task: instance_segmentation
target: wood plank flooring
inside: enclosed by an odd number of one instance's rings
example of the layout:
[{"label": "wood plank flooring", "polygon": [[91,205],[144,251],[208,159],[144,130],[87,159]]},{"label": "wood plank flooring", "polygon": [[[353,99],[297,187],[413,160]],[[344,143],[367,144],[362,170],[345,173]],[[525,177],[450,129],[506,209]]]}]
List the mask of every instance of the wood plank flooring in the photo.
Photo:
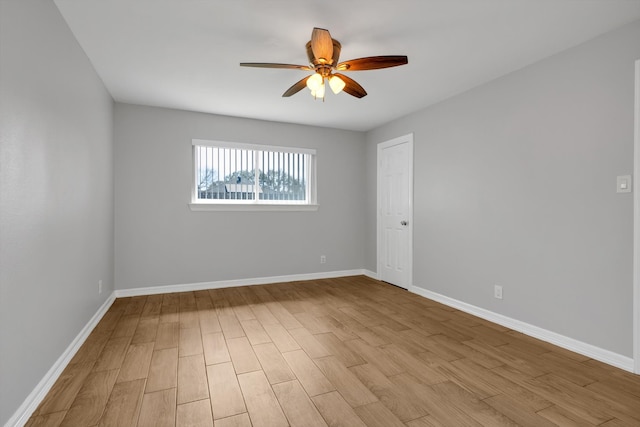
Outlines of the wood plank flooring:
[{"label": "wood plank flooring", "polygon": [[432,427],[446,426],[640,426],[640,377],[491,323],[383,283],[361,276],[352,277],[117,299],[83,345],[28,422],[27,426],[332,426]]}]

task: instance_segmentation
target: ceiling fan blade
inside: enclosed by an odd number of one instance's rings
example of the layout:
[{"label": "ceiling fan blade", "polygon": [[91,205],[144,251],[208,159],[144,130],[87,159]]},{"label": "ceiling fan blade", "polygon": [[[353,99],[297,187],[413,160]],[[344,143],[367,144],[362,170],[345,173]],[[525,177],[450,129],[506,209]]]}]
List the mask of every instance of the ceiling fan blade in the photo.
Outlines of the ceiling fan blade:
[{"label": "ceiling fan blade", "polygon": [[367,93],[363,87],[354,80],[350,78],[345,75],[338,73],[334,73],[333,75],[337,76],[345,82],[345,86],[343,91],[357,98],[361,98],[367,95]]},{"label": "ceiling fan blade", "polygon": [[288,64],[272,63],[240,63],[240,66],[251,67],[265,68],[288,69],[296,69],[308,71],[313,69],[307,66],[299,65]]},{"label": "ceiling fan blade", "polygon": [[342,71],[347,71],[370,70],[386,68],[404,65],[408,63],[408,60],[407,56],[388,55],[390,56],[378,56],[361,58],[350,60],[340,63],[335,68]]},{"label": "ceiling fan blade", "polygon": [[294,84],[287,91],[286,90],[282,96],[283,97],[289,97],[295,94],[307,86],[306,85],[307,80],[312,76],[307,76]]},{"label": "ceiling fan blade", "polygon": [[311,48],[316,60],[320,62],[329,63],[333,57],[333,41],[330,34],[328,30],[319,28],[314,28],[312,33],[311,40]]}]

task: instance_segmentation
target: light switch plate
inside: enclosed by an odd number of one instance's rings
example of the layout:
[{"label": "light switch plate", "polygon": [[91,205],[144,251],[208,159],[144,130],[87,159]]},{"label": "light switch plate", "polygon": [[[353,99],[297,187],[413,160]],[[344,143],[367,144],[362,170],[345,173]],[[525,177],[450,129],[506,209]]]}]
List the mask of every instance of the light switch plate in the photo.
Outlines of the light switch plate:
[{"label": "light switch plate", "polygon": [[632,176],[630,175],[626,175],[622,176],[618,176],[617,179],[617,193],[630,193],[632,189]]}]

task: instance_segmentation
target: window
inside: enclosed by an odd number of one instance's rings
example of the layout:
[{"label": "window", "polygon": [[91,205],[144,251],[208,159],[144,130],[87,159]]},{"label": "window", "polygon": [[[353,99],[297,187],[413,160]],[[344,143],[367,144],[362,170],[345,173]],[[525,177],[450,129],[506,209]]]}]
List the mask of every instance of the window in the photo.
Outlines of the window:
[{"label": "window", "polygon": [[193,153],[194,175],[191,210],[317,210],[315,192],[315,150],[298,148],[255,145],[199,140],[193,140]]}]

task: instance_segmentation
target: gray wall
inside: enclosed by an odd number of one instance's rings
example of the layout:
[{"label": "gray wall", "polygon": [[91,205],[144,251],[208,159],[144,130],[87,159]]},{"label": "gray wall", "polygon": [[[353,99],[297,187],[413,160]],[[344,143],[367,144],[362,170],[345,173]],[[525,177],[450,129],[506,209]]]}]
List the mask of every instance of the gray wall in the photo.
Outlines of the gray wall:
[{"label": "gray wall", "polygon": [[[363,268],[362,248],[364,228],[362,220],[364,200],[364,165],[365,141],[363,133],[344,131],[123,104],[116,104],[115,115],[115,189],[116,199],[115,222],[115,281],[118,289],[276,276]],[[188,207],[191,195],[192,157],[192,138],[285,146],[305,147],[317,149],[319,208],[317,212],[193,212]],[[320,255],[326,255],[328,263],[320,265]]]},{"label": "gray wall", "polygon": [[[113,102],[52,1],[2,1],[0,8],[0,370],[0,424],[4,425],[113,291]],[[97,284],[101,278],[106,289],[99,296]]]},{"label": "gray wall", "polygon": [[[632,194],[616,194],[616,176],[633,173],[634,61],[640,57],[640,22],[634,23],[434,106],[371,131],[367,136],[367,206],[365,267],[375,271],[375,163],[377,143],[412,132],[415,138],[414,285],[627,356],[632,357],[632,239],[633,221]],[[504,286],[504,300],[493,298],[493,284]]]},{"label": "gray wall", "polygon": [[[415,133],[414,285],[428,289],[631,357],[632,340],[632,194],[615,195],[615,175],[631,174],[633,143],[633,61],[640,57],[640,26],[638,22],[408,117],[400,119],[367,134],[120,104],[114,104],[52,2],[3,0],[0,9],[0,425],[8,420],[117,285],[118,289],[367,268],[375,272],[376,144],[409,132]],[[319,208],[317,212],[190,212],[191,138],[212,139],[316,148],[318,152]],[[504,286],[505,299],[499,302],[491,297],[494,283]],[[97,295],[97,280],[105,283],[103,295]],[[327,255],[327,264],[319,265],[319,255]]]}]

